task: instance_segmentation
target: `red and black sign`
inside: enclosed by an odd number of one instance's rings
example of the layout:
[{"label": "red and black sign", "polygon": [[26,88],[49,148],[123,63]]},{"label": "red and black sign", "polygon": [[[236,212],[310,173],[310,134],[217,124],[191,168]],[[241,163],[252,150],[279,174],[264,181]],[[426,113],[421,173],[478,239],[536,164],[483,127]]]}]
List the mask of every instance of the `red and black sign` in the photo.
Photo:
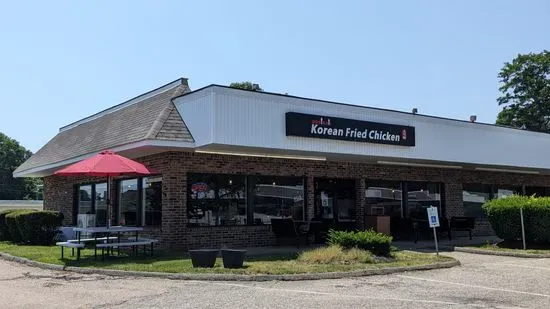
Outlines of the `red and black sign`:
[{"label": "red and black sign", "polygon": [[415,146],[415,127],[408,126],[363,121],[341,118],[306,114],[291,112],[286,113],[286,136],[296,136],[318,138],[360,142],[384,144],[406,146]]}]

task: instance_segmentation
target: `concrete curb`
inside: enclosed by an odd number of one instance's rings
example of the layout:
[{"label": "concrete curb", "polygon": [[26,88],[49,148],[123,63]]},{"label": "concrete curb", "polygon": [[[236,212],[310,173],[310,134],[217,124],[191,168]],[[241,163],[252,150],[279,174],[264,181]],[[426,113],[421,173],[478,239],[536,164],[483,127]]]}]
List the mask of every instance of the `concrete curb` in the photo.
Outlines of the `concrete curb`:
[{"label": "concrete curb", "polygon": [[34,261],[29,259],[10,255],[10,254],[0,252],[0,256],[2,259],[44,269],[58,271],[65,271],[83,274],[93,274],[109,276],[128,277],[139,277],[160,278],[176,280],[228,281],[275,281],[273,280],[286,281],[317,280],[326,279],[336,279],[377,275],[383,275],[411,271],[416,271],[449,268],[461,265],[459,261],[455,260],[424,265],[401,267],[394,267],[375,269],[369,269],[346,272],[318,273],[302,274],[276,275],[252,275],[230,274],[199,274],[177,273],[146,272],[117,270],[64,266],[51,264]]},{"label": "concrete curb", "polygon": [[458,247],[454,247],[454,251],[468,253],[488,255],[505,256],[511,257],[528,258],[550,258],[550,254],[538,254],[532,253],[534,254],[527,253],[502,251],[486,250],[478,248]]}]

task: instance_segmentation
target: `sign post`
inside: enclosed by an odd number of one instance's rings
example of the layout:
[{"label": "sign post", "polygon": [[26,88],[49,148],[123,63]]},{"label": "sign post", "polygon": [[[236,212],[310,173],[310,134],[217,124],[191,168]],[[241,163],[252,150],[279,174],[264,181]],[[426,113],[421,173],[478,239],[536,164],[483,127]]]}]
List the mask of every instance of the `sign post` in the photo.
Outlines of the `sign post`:
[{"label": "sign post", "polygon": [[430,206],[427,210],[429,226],[433,229],[435,245],[436,253],[439,256],[438,243],[436,228],[440,226],[437,208],[432,206]]}]

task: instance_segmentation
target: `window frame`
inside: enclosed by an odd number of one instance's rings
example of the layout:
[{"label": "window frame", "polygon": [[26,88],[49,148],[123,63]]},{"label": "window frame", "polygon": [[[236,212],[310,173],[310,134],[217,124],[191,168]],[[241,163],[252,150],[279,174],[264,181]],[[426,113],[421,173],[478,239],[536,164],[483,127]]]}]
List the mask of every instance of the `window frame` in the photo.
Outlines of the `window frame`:
[{"label": "window frame", "polygon": [[[115,201],[113,205],[113,210],[115,217],[115,223],[119,224],[120,220],[120,191],[121,187],[120,184],[122,181],[133,180],[135,179],[137,182],[136,189],[138,193],[137,195],[136,216],[137,227],[162,227],[162,206],[161,207],[161,217],[160,221],[158,225],[146,225],[145,222],[145,204],[144,204],[146,196],[144,189],[143,184],[145,178],[150,178],[161,177],[161,184],[164,180],[162,174],[156,174],[147,176],[124,178],[116,179],[115,184],[116,188],[115,189]],[[162,191],[161,194],[161,206],[163,203],[163,196]],[[163,190],[161,185],[161,190]]]},{"label": "window frame", "polygon": [[[91,201],[91,213],[96,215],[96,185],[99,184],[107,183],[107,181],[99,181],[95,182],[87,182],[76,184],[74,185],[73,206],[73,225],[77,225],[77,218],[79,213],[80,207],[80,187],[87,186],[91,186],[91,197],[90,195]],[[109,198],[107,195],[107,199]]]},{"label": "window frame", "polygon": [[[186,172],[186,185],[184,189],[186,194],[185,200],[187,205],[185,215],[187,219],[187,227],[192,228],[222,228],[230,226],[233,227],[240,227],[259,226],[255,222],[255,218],[253,217],[254,205],[254,199],[250,197],[254,189],[252,185],[253,181],[252,180],[253,177],[268,177],[277,178],[281,177],[286,178],[298,178],[302,180],[303,190],[302,218],[306,218],[307,210],[307,176],[279,175],[249,174],[212,173],[197,171],[199,172],[191,171]],[[244,177],[244,192],[245,208],[246,224],[228,225],[200,225],[198,226],[193,223],[189,222],[189,212],[190,206],[189,201],[191,201],[190,194],[190,186],[192,185],[191,176],[193,175],[218,175],[240,177]],[[271,223],[261,223],[266,226],[271,225]]]}]

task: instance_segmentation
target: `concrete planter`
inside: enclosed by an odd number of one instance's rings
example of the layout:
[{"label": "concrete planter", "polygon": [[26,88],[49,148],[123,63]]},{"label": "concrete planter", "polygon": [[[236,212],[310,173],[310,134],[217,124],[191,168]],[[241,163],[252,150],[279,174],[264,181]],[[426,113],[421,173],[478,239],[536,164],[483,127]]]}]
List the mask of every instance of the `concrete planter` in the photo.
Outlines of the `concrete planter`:
[{"label": "concrete planter", "polygon": [[241,268],[243,267],[244,259],[246,255],[247,250],[231,249],[222,249],[222,256],[223,260],[224,268]]},{"label": "concrete planter", "polygon": [[201,267],[210,268],[214,267],[215,263],[219,250],[217,249],[197,249],[195,250],[189,250],[190,255],[192,262],[193,267],[198,268],[196,267]]}]

